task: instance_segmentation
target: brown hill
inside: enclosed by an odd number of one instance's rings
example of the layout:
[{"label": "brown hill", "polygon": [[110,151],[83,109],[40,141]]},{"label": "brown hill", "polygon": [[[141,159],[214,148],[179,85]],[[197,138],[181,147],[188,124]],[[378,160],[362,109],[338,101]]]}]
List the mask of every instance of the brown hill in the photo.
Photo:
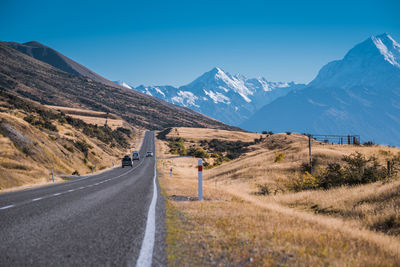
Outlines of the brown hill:
[{"label": "brown hill", "polygon": [[229,126],[187,108],[179,107],[147,95],[123,88],[105,85],[89,78],[70,74],[24,54],[13,48],[8,44],[0,41],[0,88],[16,92],[20,95],[47,105],[54,105],[78,108],[86,108],[98,111],[117,114],[133,125],[152,130],[178,126],[205,128],[203,127],[231,130],[239,128]]},{"label": "brown hill", "polygon": [[27,55],[36,59],[44,62],[68,73],[80,76],[84,76],[89,78],[95,81],[102,83],[106,85],[117,87],[116,84],[108,80],[88,69],[80,64],[65,56],[57,51],[38,42],[34,41],[24,43],[8,42],[3,43]]}]

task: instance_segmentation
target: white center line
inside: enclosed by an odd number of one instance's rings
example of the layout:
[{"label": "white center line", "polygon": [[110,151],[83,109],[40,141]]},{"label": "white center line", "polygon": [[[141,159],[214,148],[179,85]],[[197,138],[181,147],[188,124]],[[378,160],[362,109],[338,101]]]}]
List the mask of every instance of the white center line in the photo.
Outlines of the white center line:
[{"label": "white center line", "polygon": [[76,190],[75,189],[72,189],[68,190],[68,192],[72,192]]},{"label": "white center line", "polygon": [[43,199],[43,197],[39,197],[39,198],[32,199],[32,202],[37,201]]},{"label": "white center line", "polygon": [[57,196],[62,194],[61,193],[54,193],[53,196]]},{"label": "white center line", "polygon": [[5,206],[0,208],[0,210],[8,209],[9,208],[14,207],[13,203],[12,205]]}]

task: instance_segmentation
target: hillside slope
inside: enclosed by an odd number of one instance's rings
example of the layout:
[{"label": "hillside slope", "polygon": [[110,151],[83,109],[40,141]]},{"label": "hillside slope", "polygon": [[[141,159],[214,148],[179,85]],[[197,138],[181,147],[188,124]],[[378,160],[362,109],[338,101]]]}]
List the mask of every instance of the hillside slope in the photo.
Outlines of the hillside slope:
[{"label": "hillside slope", "polygon": [[117,114],[130,123],[135,126],[142,127],[148,129],[159,129],[176,126],[205,127],[227,129],[236,129],[213,119],[209,118],[189,109],[177,106],[132,90],[104,85],[88,78],[67,73],[35,59],[16,50],[1,42],[0,45],[0,88],[12,91],[43,104],[63,106],[78,108],[88,108],[93,110]]},{"label": "hillside slope", "polygon": [[65,174],[70,175],[76,171],[81,174],[89,174],[96,165],[97,171],[110,167],[114,164],[119,165],[121,156],[130,151],[134,147],[138,137],[138,133],[128,125],[111,130],[108,126],[89,124],[60,112],[21,98],[9,93],[4,90],[0,90],[0,190],[27,184],[47,183],[51,181],[50,171],[53,170],[57,180],[61,180],[58,175]]},{"label": "hillside slope", "polygon": [[53,66],[68,73],[80,76],[84,76],[89,78],[93,80],[104,84],[110,86],[116,86],[114,83],[104,78],[78,63],[67,57],[55,50],[40,43],[35,41],[23,43],[9,42],[3,42],[7,45],[29,56]]},{"label": "hillside slope", "polygon": [[322,68],[316,78],[305,89],[293,91],[286,96],[278,99],[258,111],[247,121],[240,126],[246,129],[255,131],[270,130],[280,132],[291,131],[318,134],[360,134],[363,141],[373,141],[381,144],[400,145],[400,123],[399,119],[400,115],[400,45],[393,40],[388,34],[371,37],[356,46],[348,52],[342,60],[333,61]]}]

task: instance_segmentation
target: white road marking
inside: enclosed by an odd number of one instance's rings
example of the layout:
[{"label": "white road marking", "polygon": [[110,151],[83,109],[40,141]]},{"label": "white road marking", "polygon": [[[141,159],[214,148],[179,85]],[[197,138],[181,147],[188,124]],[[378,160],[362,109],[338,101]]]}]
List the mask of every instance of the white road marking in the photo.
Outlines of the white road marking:
[{"label": "white road marking", "polygon": [[140,252],[136,265],[138,267],[148,266],[149,267],[152,265],[152,261],[155,238],[155,211],[157,199],[156,171],[156,159],[155,161],[154,171],[153,184],[153,195],[151,203],[149,208],[146,225],[145,233]]},{"label": "white road marking", "polygon": [[[57,196],[68,192],[72,192],[76,190],[79,190],[84,189],[88,187],[92,187],[92,186],[101,184],[118,178],[126,175],[133,171],[139,167],[143,164],[144,160],[142,160],[136,167],[122,174],[112,178],[110,178],[94,184],[86,186],[82,186],[78,188],[74,189],[71,189],[67,191],[63,192],[55,193],[51,195],[53,196]],[[42,199],[50,197],[49,194],[48,196],[40,197],[32,199],[31,202],[42,200]],[[0,210],[3,210],[14,207],[15,206],[13,203],[12,205],[4,206],[5,207],[0,207]],[[82,178],[69,182],[72,183],[90,178],[90,176]],[[25,191],[28,191],[33,190],[35,189],[29,189]],[[151,204],[152,206],[154,201],[153,202],[153,199]],[[155,178],[156,176],[156,169],[155,171]],[[149,227],[146,227],[146,231],[147,233],[147,228]],[[154,236],[153,238],[153,244],[154,242]],[[153,194],[153,198],[154,198],[154,192]],[[149,224],[149,221],[146,223]],[[157,190],[156,186],[155,189],[156,190]]]},{"label": "white road marking", "polygon": [[13,205],[3,206],[5,207],[0,207],[0,210],[2,210],[10,208],[16,206],[12,204]]}]

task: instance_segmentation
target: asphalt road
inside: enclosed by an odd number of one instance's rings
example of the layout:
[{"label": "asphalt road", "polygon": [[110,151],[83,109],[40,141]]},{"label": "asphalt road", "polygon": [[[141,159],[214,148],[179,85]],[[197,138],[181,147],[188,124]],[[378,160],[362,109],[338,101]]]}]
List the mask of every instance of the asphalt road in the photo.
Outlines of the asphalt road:
[{"label": "asphalt road", "polygon": [[[145,158],[146,150],[155,152],[154,137],[154,132],[146,132],[140,152],[140,161],[135,161],[133,167],[118,168],[93,176],[83,177],[78,180],[22,191],[0,194],[0,266],[136,266],[139,257],[150,253],[147,260],[141,261],[145,265],[151,261],[153,266],[161,266],[166,265],[164,250],[164,239],[165,235],[164,222],[164,201],[159,192],[158,183],[154,183],[155,175],[155,157]],[[150,213],[155,213],[155,227],[151,220]],[[145,231],[147,241],[144,242]],[[153,209],[150,207],[153,200]]]}]

